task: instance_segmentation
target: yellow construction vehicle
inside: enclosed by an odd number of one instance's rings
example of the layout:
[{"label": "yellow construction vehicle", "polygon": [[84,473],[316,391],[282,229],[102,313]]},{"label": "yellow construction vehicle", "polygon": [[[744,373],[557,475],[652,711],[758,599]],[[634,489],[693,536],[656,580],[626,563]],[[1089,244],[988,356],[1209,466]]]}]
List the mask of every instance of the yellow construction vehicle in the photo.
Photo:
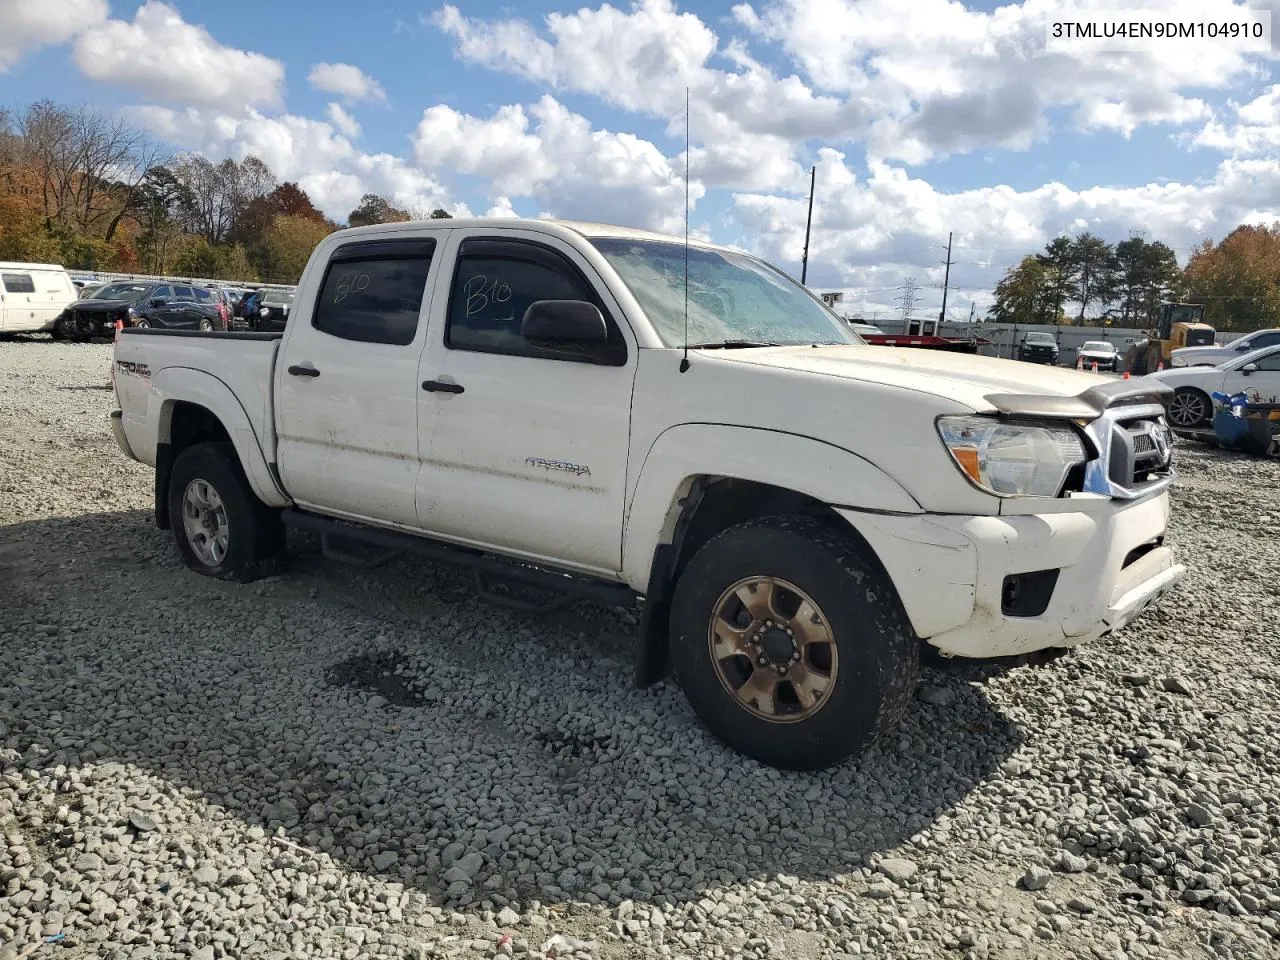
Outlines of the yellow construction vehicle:
[{"label": "yellow construction vehicle", "polygon": [[1169,366],[1173,350],[1181,347],[1211,345],[1216,342],[1216,328],[1203,322],[1205,307],[1199,304],[1163,303],[1158,310],[1155,329],[1148,329],[1146,338],[1135,342],[1126,353],[1126,368],[1132,375],[1141,375],[1156,371],[1161,364]]}]

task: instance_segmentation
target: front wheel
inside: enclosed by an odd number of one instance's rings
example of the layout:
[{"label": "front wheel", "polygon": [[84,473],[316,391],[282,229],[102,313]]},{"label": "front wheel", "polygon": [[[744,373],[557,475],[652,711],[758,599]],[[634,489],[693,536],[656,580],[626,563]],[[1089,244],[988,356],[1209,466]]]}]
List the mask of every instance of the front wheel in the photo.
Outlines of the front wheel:
[{"label": "front wheel", "polygon": [[171,472],[168,496],[169,515],[179,553],[187,567],[203,575],[228,580],[246,582],[255,578],[262,561],[280,552],[284,542],[284,530],[278,514],[257,499],[244,474],[233,445],[226,441],[194,445],[183,450],[176,459]]},{"label": "front wheel", "polygon": [[743,754],[781,769],[809,770],[827,767],[862,753],[899,722],[912,697],[920,661],[919,644],[892,583],[853,535],[805,517],[778,517],[750,521],[721,532],[698,550],[678,579],[672,603],[670,641],[675,674],[696,714],[714,735]]},{"label": "front wheel", "polygon": [[152,325],[150,321],[146,318],[141,318],[135,321],[134,326],[139,329],[149,329]]},{"label": "front wheel", "polygon": [[1210,398],[1201,390],[1190,387],[1181,387],[1176,389],[1170,403],[1168,416],[1170,424],[1176,428],[1191,429],[1202,427],[1212,422]]},{"label": "front wheel", "polygon": [[213,322],[206,318],[200,321],[199,326],[199,330],[202,332],[213,332],[214,328]]}]

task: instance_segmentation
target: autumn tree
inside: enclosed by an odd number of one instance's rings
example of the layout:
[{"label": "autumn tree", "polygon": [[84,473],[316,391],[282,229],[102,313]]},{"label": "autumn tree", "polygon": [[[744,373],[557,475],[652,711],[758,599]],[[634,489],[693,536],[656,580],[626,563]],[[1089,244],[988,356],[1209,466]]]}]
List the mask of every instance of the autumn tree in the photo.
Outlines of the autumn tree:
[{"label": "autumn tree", "polygon": [[76,231],[110,240],[120,222],[120,212],[127,208],[146,173],[160,158],[159,148],[143,133],[117,117],[86,107],[71,109],[44,99],[29,106],[16,124],[20,146],[18,161],[30,170],[38,182],[45,221],[49,230]]},{"label": "autumn tree", "polygon": [[375,194],[368,193],[363,196],[358,204],[348,216],[348,225],[353,227],[395,222],[404,222],[411,219],[409,213],[395,207],[385,198]]},{"label": "autumn tree", "polygon": [[1191,301],[1206,304],[1205,320],[1221,330],[1251,330],[1263,327],[1280,327],[1280,220],[1270,225],[1241,225],[1214,246],[1208,239],[1193,252],[1184,271],[1187,298]]},{"label": "autumn tree", "polygon": [[334,225],[321,218],[317,219],[297,214],[278,216],[273,220],[265,240],[265,247],[261,264],[261,274],[266,282],[293,284],[297,283],[314,248],[334,229]]}]

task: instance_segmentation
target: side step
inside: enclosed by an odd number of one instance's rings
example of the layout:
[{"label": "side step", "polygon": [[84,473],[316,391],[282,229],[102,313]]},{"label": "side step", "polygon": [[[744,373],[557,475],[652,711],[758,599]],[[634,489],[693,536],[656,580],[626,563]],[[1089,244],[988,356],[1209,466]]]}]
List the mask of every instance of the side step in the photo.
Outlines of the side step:
[{"label": "side step", "polygon": [[[550,612],[577,598],[608,606],[634,608],[640,596],[626,585],[526,563],[416,535],[334,519],[287,508],[280,514],[286,526],[319,535],[326,555],[364,565],[380,565],[400,553],[411,553],[431,560],[475,570],[477,593],[490,601],[527,612],[540,613]],[[554,599],[540,603],[528,601],[494,589],[494,580],[554,594]],[[370,560],[336,546],[343,541],[381,548],[383,553]]]}]

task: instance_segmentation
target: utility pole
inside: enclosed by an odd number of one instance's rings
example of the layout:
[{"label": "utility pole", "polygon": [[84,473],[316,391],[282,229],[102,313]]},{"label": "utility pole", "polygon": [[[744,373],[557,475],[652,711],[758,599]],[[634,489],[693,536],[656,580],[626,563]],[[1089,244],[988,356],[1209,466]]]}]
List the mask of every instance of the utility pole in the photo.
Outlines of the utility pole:
[{"label": "utility pole", "polygon": [[971,324],[974,322],[974,318],[976,309],[976,301],[971,301],[971,307],[969,319],[969,323]]},{"label": "utility pole", "polygon": [[802,277],[801,281],[802,285],[806,285],[807,275],[807,264],[809,251],[812,215],[814,196],[814,189],[816,181],[816,164],[811,169],[811,185],[810,189],[804,248],[802,263]]},{"label": "utility pole", "polygon": [[[952,263],[951,254],[953,233],[949,232],[947,250],[947,258],[945,262],[944,287],[943,291],[942,304],[939,316],[939,326],[945,321],[946,306],[949,282],[949,270]],[[939,334],[941,333],[941,329],[939,329]]]}]

